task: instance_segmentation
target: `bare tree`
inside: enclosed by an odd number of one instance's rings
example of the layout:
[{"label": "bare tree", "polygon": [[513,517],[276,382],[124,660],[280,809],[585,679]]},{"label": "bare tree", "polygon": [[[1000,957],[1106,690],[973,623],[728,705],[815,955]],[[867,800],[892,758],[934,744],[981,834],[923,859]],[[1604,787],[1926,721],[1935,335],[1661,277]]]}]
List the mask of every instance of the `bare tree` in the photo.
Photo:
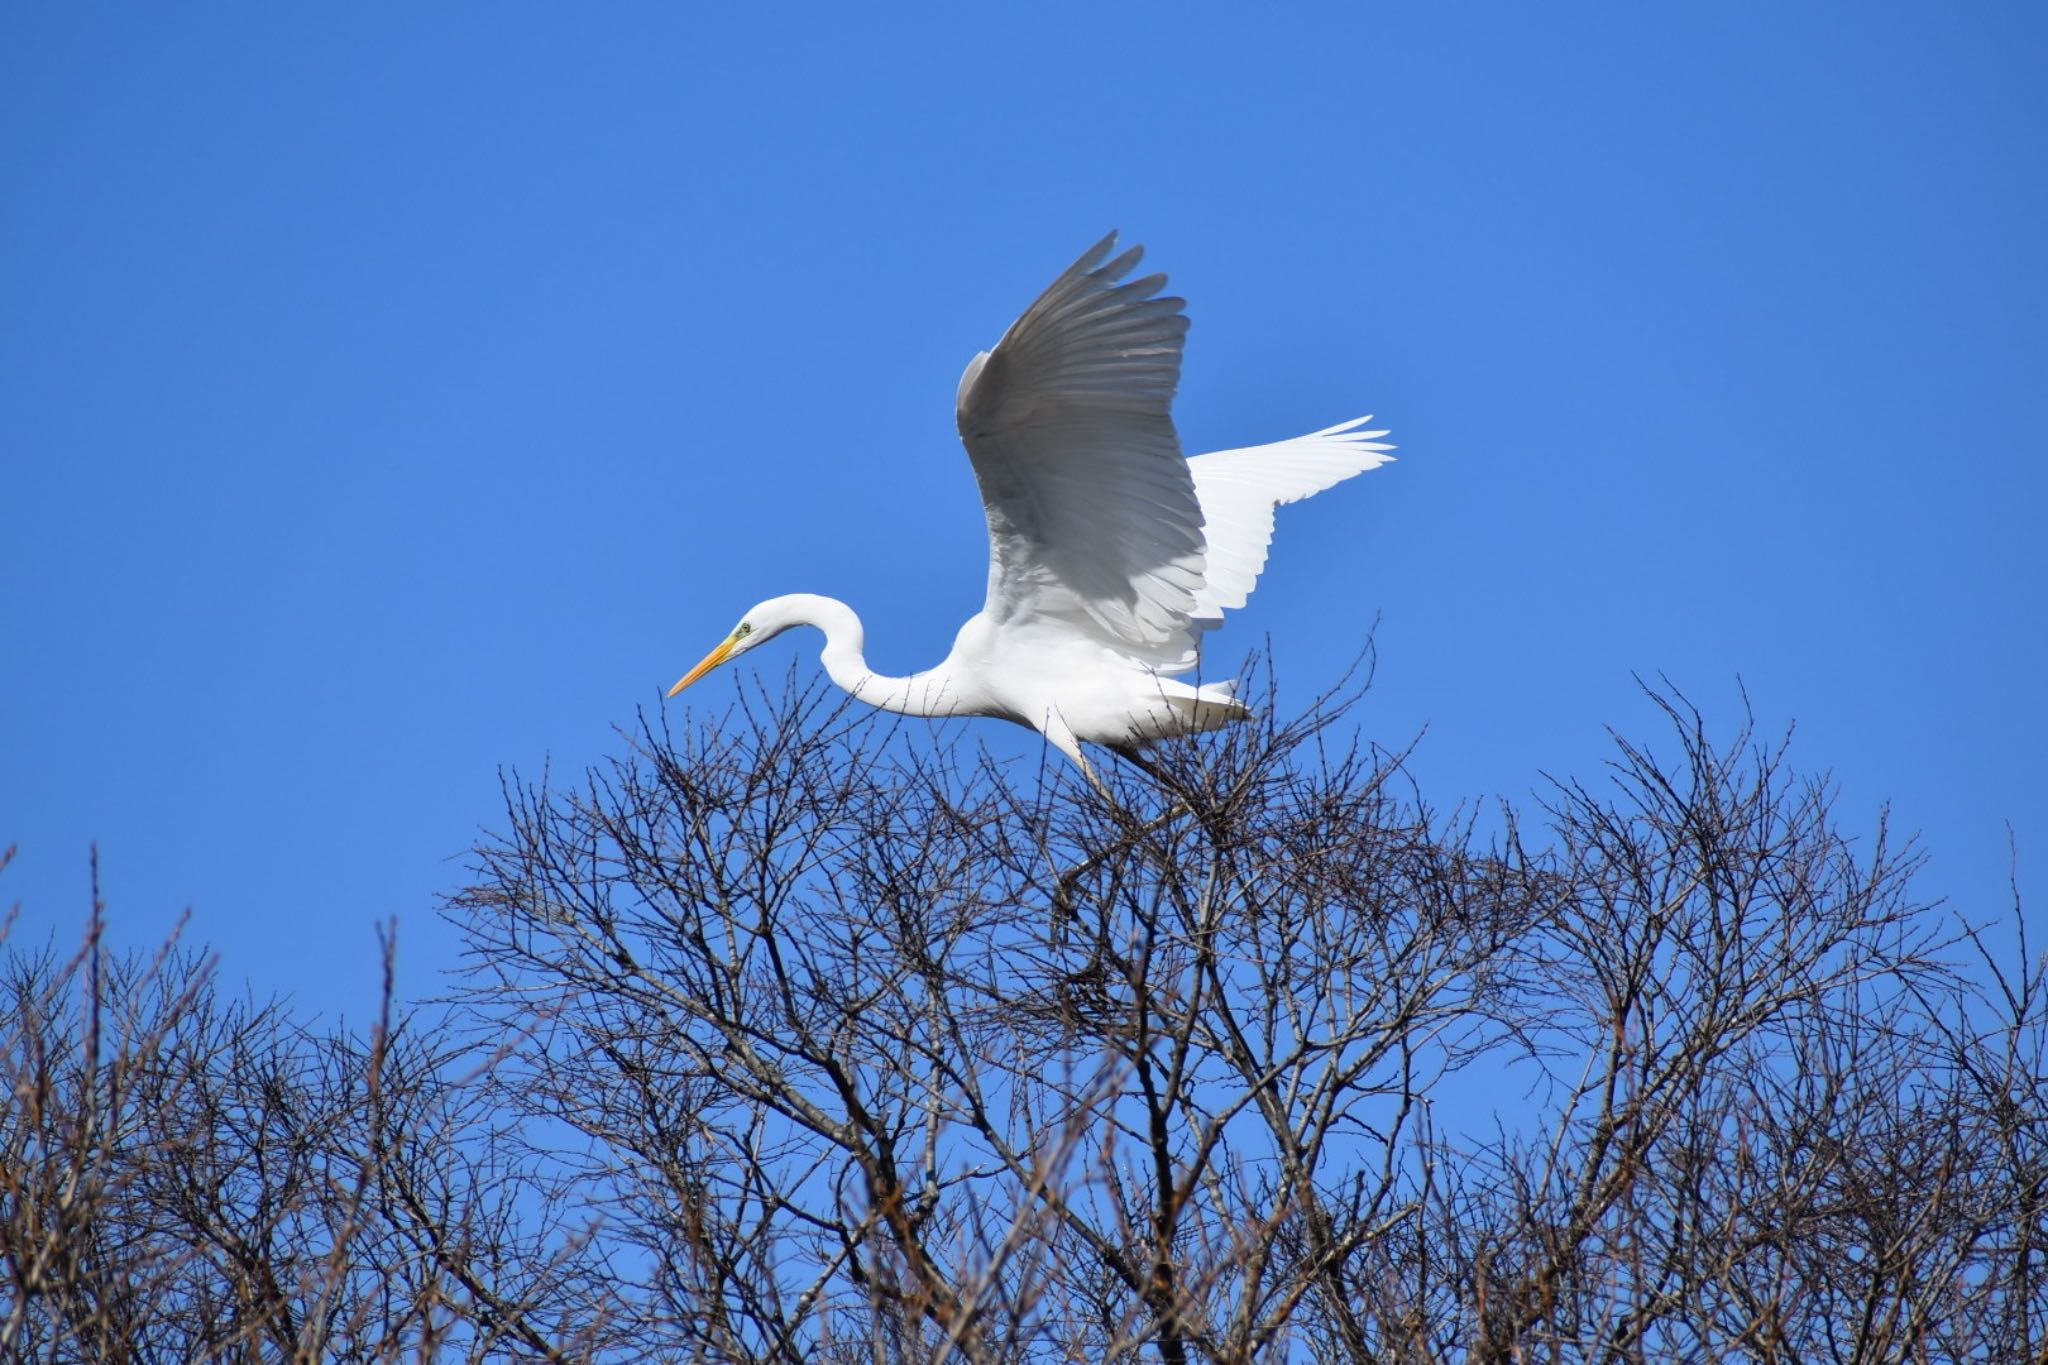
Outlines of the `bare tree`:
[{"label": "bare tree", "polygon": [[[637,1237],[649,1277],[635,1289],[673,1338],[708,1359],[1084,1360],[1928,1359],[2043,1346],[2040,965],[2023,962],[1994,999],[1974,994],[1881,824],[1860,848],[1834,826],[1829,789],[1788,773],[1782,746],[1710,743],[1698,715],[1670,696],[1671,761],[1623,740],[1604,784],[1555,783],[1536,852],[1511,811],[1490,822],[1433,811],[1406,783],[1397,757],[1334,739],[1342,703],[1165,752],[1155,772],[1123,775],[1107,802],[1064,779],[1021,781],[953,745],[903,746],[804,691],[753,700],[714,731],[643,731],[631,754],[569,791],[514,785],[509,831],[483,850],[477,886],[456,907],[472,931],[477,1010],[545,1021],[492,1081],[533,1116],[568,1120],[585,1188]],[[1452,1102],[1470,1084],[1507,1103]]]},{"label": "bare tree", "polygon": [[1656,746],[1621,740],[1598,782],[1557,781],[1531,810],[1432,808],[1396,755],[1351,740],[1350,698],[1159,750],[1100,794],[1066,774],[1002,765],[951,732],[899,734],[795,685],[750,695],[715,727],[642,726],[617,760],[572,783],[507,781],[507,825],[479,848],[471,886],[448,907],[469,937],[466,984],[449,1013],[396,1014],[364,1037],[295,1026],[279,1008],[225,1005],[189,956],[121,966],[16,954],[0,1252],[16,1293],[4,1348],[34,1359],[385,1359],[435,1352],[487,1359],[738,1361],[2032,1361],[2048,1350],[2048,981],[2023,939],[1913,899],[1914,851],[1839,828],[1830,793],[1745,729],[1718,745],[1682,698],[1653,691],[1670,724]]},{"label": "bare tree", "polygon": [[589,1234],[548,1201],[516,1137],[495,1120],[471,1074],[490,1056],[391,1014],[386,946],[386,1011],[368,1035],[296,1025],[279,1006],[223,999],[210,960],[170,945],[150,959],[106,955],[97,911],[78,954],[14,950],[5,964],[7,1109],[0,1127],[0,1259],[9,1292],[0,1324],[0,1358],[45,1361],[393,1361],[426,1357],[586,1359],[610,1341],[604,1279],[591,1275]]}]

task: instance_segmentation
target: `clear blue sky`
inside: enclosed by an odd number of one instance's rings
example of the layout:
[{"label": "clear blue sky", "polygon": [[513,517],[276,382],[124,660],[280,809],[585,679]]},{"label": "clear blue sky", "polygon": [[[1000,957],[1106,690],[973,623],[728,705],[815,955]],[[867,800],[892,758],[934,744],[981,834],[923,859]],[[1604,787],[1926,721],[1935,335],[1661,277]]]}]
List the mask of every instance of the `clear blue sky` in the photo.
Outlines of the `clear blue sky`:
[{"label": "clear blue sky", "polygon": [[[1592,774],[1607,725],[1651,729],[1630,673],[1666,673],[1726,722],[1745,683],[1767,730],[1798,722],[1797,758],[1837,775],[1853,825],[1887,801],[1934,858],[1923,887],[1996,913],[2011,821],[2037,909],[2047,880],[2048,538],[2048,11],[2037,4],[1484,5],[942,6],[6,6],[0,29],[0,838],[22,846],[0,898],[25,904],[25,934],[75,933],[94,841],[123,942],[151,942],[187,905],[233,979],[358,1014],[375,992],[373,923],[400,917],[405,990],[428,991],[456,948],[433,914],[477,828],[498,821],[498,767],[578,769],[761,596],[825,590],[864,613],[877,666],[904,672],[937,660],[983,588],[979,506],[950,422],[957,373],[1062,266],[1111,226],[1148,245],[1194,319],[1178,417],[1191,451],[1277,439],[1373,410],[1402,443],[1402,461],[1286,514],[1262,591],[1212,647],[1230,657],[1272,636],[1293,697],[1327,684],[1379,617],[1380,681],[1365,723],[1389,744],[1429,729],[1415,762],[1433,795],[1527,794],[1543,771]],[[776,676],[817,639],[792,635],[748,661]],[[729,679],[689,698],[722,706]]]}]

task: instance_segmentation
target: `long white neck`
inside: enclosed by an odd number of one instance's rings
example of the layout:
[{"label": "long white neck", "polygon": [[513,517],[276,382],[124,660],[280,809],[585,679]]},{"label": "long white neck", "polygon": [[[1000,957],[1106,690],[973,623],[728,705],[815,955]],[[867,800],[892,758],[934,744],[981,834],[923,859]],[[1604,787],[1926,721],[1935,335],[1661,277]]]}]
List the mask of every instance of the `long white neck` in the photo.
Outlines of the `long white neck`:
[{"label": "long white neck", "polygon": [[907,677],[893,677],[874,672],[864,659],[865,631],[855,611],[835,598],[812,594],[795,594],[786,599],[795,610],[800,622],[815,625],[827,638],[820,659],[831,681],[860,701],[887,711],[912,715],[943,716],[957,713],[942,670],[932,670]]}]

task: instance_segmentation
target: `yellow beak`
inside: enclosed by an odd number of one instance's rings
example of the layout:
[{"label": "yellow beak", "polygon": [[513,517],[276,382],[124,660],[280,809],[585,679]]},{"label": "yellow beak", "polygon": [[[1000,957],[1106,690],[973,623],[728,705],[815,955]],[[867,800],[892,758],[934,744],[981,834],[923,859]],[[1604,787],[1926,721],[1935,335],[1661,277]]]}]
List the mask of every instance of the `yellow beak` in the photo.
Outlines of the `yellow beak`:
[{"label": "yellow beak", "polygon": [[673,698],[721,664],[730,656],[736,642],[734,638],[730,636],[687,673],[668,691],[667,696]]}]

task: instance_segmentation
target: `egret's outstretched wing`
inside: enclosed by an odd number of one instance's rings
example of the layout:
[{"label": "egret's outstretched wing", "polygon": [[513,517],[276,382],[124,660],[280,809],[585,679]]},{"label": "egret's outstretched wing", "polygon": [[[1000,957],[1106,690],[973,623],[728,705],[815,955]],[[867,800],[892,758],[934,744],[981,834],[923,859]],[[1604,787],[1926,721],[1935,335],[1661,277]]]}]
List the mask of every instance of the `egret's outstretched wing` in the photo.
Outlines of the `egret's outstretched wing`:
[{"label": "egret's outstretched wing", "polygon": [[1110,259],[1117,237],[1112,233],[1079,259],[1009,328],[992,351],[977,355],[961,378],[956,417],[984,499],[992,541],[987,610],[998,622],[1036,613],[1093,625],[1124,646],[1141,651],[1177,650],[1202,585],[1204,540],[1195,488],[1168,411],[1177,386],[1187,321],[1179,298],[1158,297],[1166,278],[1158,273],[1120,284],[1142,255],[1136,246]]},{"label": "egret's outstretched wing", "polygon": [[1386,430],[1359,430],[1372,419],[1368,416],[1287,441],[1201,455],[1188,462],[1203,517],[1206,542],[1205,578],[1192,613],[1195,625],[1206,630],[1220,623],[1223,611],[1243,606],[1264,566],[1273,532],[1275,507],[1308,497],[1352,476],[1391,461],[1391,445],[1379,442]]}]

